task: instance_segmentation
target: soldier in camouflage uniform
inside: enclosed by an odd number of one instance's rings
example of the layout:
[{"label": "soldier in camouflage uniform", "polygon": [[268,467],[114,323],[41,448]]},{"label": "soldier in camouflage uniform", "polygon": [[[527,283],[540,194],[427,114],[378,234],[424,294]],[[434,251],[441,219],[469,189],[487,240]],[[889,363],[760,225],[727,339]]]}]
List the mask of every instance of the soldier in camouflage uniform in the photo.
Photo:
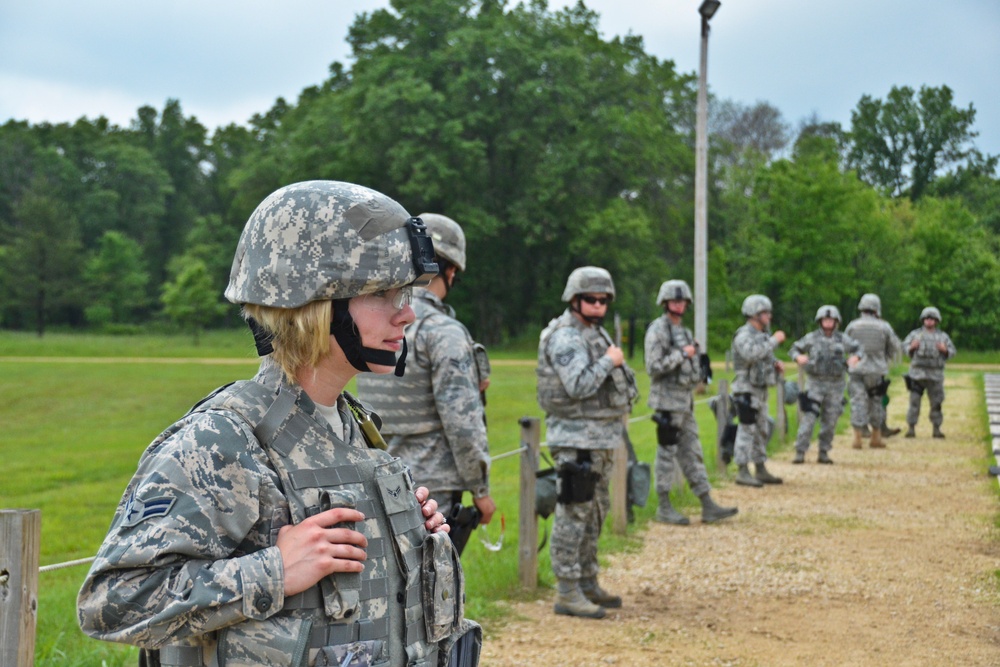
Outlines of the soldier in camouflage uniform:
[{"label": "soldier in camouflage uniform", "polygon": [[[772,303],[765,295],[754,294],[747,297],[740,308],[747,322],[735,334],[732,343],[732,354],[734,373],[732,392],[737,408],[739,422],[736,437],[734,459],[738,467],[737,484],[754,487],[782,483],[782,479],[771,474],[766,468],[767,453],[766,446],[770,429],[768,421],[768,387],[776,384],[778,375],[784,371],[783,363],[775,358],[774,349],[785,340],[785,333],[779,330],[770,335],[769,330],[772,317]],[[748,467],[753,461],[756,471],[751,475]]]},{"label": "soldier in camouflage uniform", "polygon": [[839,311],[834,305],[823,305],[817,312],[815,318],[820,327],[794,343],[789,354],[807,376],[806,391],[799,393],[800,421],[795,445],[796,453],[792,463],[800,464],[804,462],[816,420],[820,418],[820,430],[818,438],[818,463],[833,464],[830,454],[837,421],[842,413],[847,369],[858,364],[861,347],[858,342],[838,330],[841,319]]},{"label": "soldier in camouflage uniform", "polygon": [[[357,378],[359,396],[370,404],[383,420],[382,432],[388,439],[388,451],[406,462],[417,483],[428,487],[440,510],[448,519],[459,552],[475,525],[458,525],[462,522],[488,524],[496,507],[489,493],[489,454],[483,400],[488,382],[489,367],[484,348],[473,341],[467,329],[454,316],[454,311],[443,301],[466,266],[465,236],[459,225],[450,218],[437,214],[426,213],[421,216],[433,241],[440,272],[426,288],[415,288],[413,306],[417,320],[406,328],[406,342],[410,351],[404,378],[365,373]],[[470,491],[477,512],[468,512],[461,508],[463,491]]]},{"label": "soldier in camouflage uniform", "polygon": [[683,316],[692,301],[691,289],[683,280],[668,280],[661,285],[656,300],[665,313],[648,326],[644,343],[646,369],[652,382],[647,405],[656,411],[653,418],[657,424],[656,487],[659,500],[656,521],[678,525],[689,525],[690,519],[672,507],[669,496],[675,468],[678,463],[693,492],[702,503],[702,522],[711,523],[736,515],[738,508],[720,507],[713,501],[694,414],[693,393],[701,377],[699,365],[699,347],[690,330],[683,326]]},{"label": "soldier in camouflage uniform", "polygon": [[862,449],[863,427],[870,426],[870,448],[885,448],[881,427],[885,420],[884,408],[882,402],[888,387],[889,362],[900,355],[900,342],[889,323],[881,319],[881,303],[877,294],[867,293],[860,298],[858,309],[862,315],[848,324],[844,332],[859,342],[864,350],[859,363],[849,370],[849,393],[851,409],[851,423],[854,430],[853,448]]},{"label": "soldier in camouflage uniform", "polygon": [[399,372],[404,326],[413,321],[409,287],[436,274],[431,242],[422,223],[389,197],[355,184],[312,180],[288,186],[268,196],[252,214],[239,241],[226,297],[243,307],[260,354],[265,357],[255,378],[219,388],[153,441],[143,455],[78,597],[78,618],[83,631],[96,638],[143,646],[142,663],[178,666],[257,665],[305,666],[435,665],[457,652],[477,664],[482,631],[463,617],[461,568],[442,516],[425,488],[416,488],[404,464],[383,451],[372,413],[342,389],[357,372]]},{"label": "soldier in camouflage uniform", "polygon": [[603,619],[606,608],[621,607],[621,598],[604,591],[598,584],[597,542],[610,505],[608,484],[613,462],[613,449],[624,446],[624,419],[638,394],[633,373],[625,362],[622,350],[614,344],[601,324],[615,295],[611,274],[601,268],[589,266],[576,269],[569,276],[561,299],[570,305],[561,316],[552,320],[541,333],[538,358],[538,401],[544,411],[548,445],[559,472],[557,505],[551,539],[551,563],[558,582],[555,613]]},{"label": "soldier in camouflage uniform", "polygon": [[926,307],[921,313],[922,327],[911,331],[901,345],[911,360],[908,373],[905,377],[910,398],[907,416],[908,429],[905,438],[915,438],[915,426],[918,420],[922,395],[927,392],[930,405],[929,418],[933,426],[933,438],[945,438],[940,426],[943,422],[942,405],[945,397],[944,386],[944,369],[946,362],[956,354],[956,349],[949,335],[938,328],[941,320],[940,311],[934,307]]}]

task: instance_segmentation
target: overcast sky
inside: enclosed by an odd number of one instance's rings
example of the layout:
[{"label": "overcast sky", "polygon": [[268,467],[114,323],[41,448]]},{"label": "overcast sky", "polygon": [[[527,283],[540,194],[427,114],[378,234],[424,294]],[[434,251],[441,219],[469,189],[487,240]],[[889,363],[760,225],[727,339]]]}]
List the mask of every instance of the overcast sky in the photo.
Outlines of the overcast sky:
[{"label": "overcast sky", "polygon": [[[346,34],[355,14],[388,5],[388,0],[171,0],[162,3],[139,0],[0,0],[0,124],[10,119],[57,122],[104,115],[118,125],[128,125],[142,104],[161,109],[168,98],[179,98],[185,115],[194,115],[210,129],[232,122],[245,124],[253,113],[267,111],[279,95],[294,102],[302,88],[322,82],[335,59],[350,65]],[[761,100],[775,105],[792,125],[815,113],[820,119],[849,124],[850,113],[864,93],[883,99],[892,86],[950,86],[959,107],[976,107],[977,146],[984,152],[1000,155],[1000,0],[724,0],[711,25],[708,82],[713,94],[748,104]],[[700,0],[588,0],[587,5],[599,13],[605,38],[630,32],[642,35],[648,52],[675,62],[680,72],[698,72]],[[566,6],[566,1],[550,0],[550,8]]]}]

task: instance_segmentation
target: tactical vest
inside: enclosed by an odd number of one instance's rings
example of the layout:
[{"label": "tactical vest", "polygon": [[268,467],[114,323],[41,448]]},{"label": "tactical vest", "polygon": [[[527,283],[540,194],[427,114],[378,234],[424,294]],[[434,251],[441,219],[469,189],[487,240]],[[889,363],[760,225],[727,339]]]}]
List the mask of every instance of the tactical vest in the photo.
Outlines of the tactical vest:
[{"label": "tactical vest", "polygon": [[812,347],[805,369],[807,374],[824,379],[843,379],[848,367],[845,358],[846,350],[843,340],[843,334],[835,330],[829,338],[821,331],[813,332]]},{"label": "tactical vest", "polygon": [[888,370],[886,351],[891,334],[889,332],[883,321],[872,317],[863,316],[849,323],[846,333],[859,342],[865,352],[859,363],[850,371],[852,375],[875,374],[886,374]]},{"label": "tactical vest", "polygon": [[567,310],[561,317],[552,320],[541,334],[537,370],[537,394],[539,405],[549,415],[572,419],[606,419],[629,414],[631,403],[638,394],[633,372],[625,365],[613,368],[595,394],[583,399],[572,398],[567,392],[554,367],[547,351],[549,339],[556,330],[569,327],[577,329],[584,342],[589,364],[593,363],[605,354],[612,342],[600,326],[590,327],[576,326],[573,314]]},{"label": "tactical vest", "polygon": [[[448,317],[428,304],[421,304],[421,308],[430,312],[418,319],[406,329],[405,336],[409,353],[403,378],[388,375],[362,374],[357,377],[358,392],[362,399],[378,413],[384,423],[381,432],[385,435],[417,435],[441,430],[443,426],[436,406],[432,380],[432,368],[426,352],[422,353],[417,340],[419,331],[426,322]],[[489,364],[484,347],[474,342],[466,329],[456,321],[465,332],[468,344],[474,358],[478,383],[489,377]]]},{"label": "tactical vest", "polygon": [[[700,372],[697,355],[693,357],[685,357],[678,366],[657,381],[676,387],[691,390],[700,382]],[[666,329],[666,336],[670,343],[670,348],[682,349],[683,347],[694,343],[689,331],[683,326],[674,326],[669,320],[668,315],[659,317]],[[655,321],[651,326],[657,325]]]},{"label": "tactical vest", "polygon": [[[462,617],[462,578],[456,555],[451,561],[451,571],[428,575],[426,558],[441,550],[439,535],[428,535],[409,472],[401,462],[381,450],[352,446],[362,438],[352,418],[344,419],[350,428],[347,442],[341,442],[321,417],[315,417],[299,406],[302,390],[279,383],[279,391],[254,381],[241,381],[214,393],[191,412],[215,411],[238,416],[267,454],[280,479],[294,524],[329,508],[351,507],[365,514],[365,521],[353,527],[368,538],[367,556],[363,573],[338,573],[325,578],[312,588],[286,599],[282,610],[265,620],[246,620],[219,631],[213,665],[305,665],[376,664],[436,667],[439,641],[450,634]],[[160,654],[164,665],[202,665],[202,661],[182,661],[185,647],[165,647]],[[435,595],[434,587],[454,580],[457,592]],[[351,650],[357,653],[357,662],[346,657]]]},{"label": "tactical vest", "polygon": [[907,351],[911,356],[911,367],[935,370],[945,368],[948,355],[944,355],[935,347],[938,342],[946,343],[946,337],[937,331],[930,332],[922,328],[916,336],[920,343],[917,349],[911,353]]},{"label": "tactical vest", "polygon": [[734,369],[734,379],[733,384],[735,388],[742,384],[747,384],[759,388],[775,385],[777,381],[777,374],[774,365],[775,360],[773,352],[763,359],[749,359],[743,356],[735,343],[736,339],[744,329],[750,328],[751,335],[766,338],[770,338],[766,332],[757,330],[748,323],[741,327],[734,336],[732,348],[732,358]]}]

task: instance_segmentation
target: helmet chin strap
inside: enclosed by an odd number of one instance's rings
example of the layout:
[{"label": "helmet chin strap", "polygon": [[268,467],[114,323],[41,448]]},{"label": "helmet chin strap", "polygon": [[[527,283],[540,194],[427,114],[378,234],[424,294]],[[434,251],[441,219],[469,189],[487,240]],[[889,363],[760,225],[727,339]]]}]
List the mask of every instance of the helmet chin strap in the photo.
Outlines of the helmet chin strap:
[{"label": "helmet chin strap", "polygon": [[362,372],[373,372],[369,365],[395,366],[395,375],[400,378],[404,375],[407,346],[405,337],[399,359],[392,351],[364,347],[348,307],[349,300],[345,299],[332,300],[333,310],[330,332],[335,338],[352,366]]},{"label": "helmet chin strap", "polygon": [[588,323],[596,325],[603,325],[606,316],[588,316],[583,314],[579,304],[579,297],[576,297],[571,304],[570,309],[571,311],[576,313]]}]

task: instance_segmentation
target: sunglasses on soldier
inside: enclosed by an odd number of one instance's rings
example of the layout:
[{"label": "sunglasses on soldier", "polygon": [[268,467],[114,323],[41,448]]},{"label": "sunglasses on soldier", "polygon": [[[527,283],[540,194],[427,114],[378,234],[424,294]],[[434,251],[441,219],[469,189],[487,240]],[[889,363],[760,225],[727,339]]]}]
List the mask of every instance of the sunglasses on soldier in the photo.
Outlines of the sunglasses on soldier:
[{"label": "sunglasses on soldier", "polygon": [[605,296],[601,297],[596,296],[592,295],[581,295],[580,300],[590,305],[600,304],[601,305],[607,305],[610,301],[610,297]]}]

